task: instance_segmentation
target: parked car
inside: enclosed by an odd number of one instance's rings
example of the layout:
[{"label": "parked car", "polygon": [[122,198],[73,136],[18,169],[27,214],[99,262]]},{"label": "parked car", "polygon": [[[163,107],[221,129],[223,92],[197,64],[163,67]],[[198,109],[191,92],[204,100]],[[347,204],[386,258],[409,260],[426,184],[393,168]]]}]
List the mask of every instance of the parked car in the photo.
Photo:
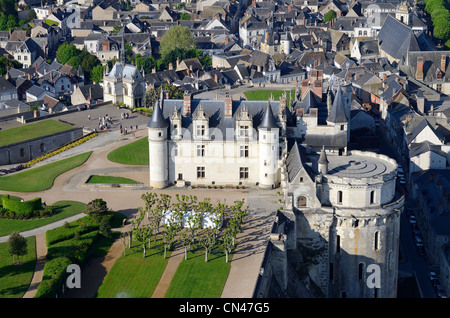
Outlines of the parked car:
[{"label": "parked car", "polygon": [[431,270],[428,274],[430,280],[433,281],[437,281],[437,276],[435,272],[432,271]]}]

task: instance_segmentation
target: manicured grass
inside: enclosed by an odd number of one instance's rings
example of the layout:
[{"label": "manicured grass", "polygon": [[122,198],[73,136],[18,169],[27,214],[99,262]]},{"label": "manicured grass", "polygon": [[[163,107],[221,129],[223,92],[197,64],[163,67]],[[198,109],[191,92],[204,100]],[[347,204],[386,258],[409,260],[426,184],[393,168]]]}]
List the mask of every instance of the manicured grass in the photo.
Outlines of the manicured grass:
[{"label": "manicured grass", "polygon": [[166,294],[164,298],[220,298],[230,270],[231,264],[231,255],[229,255],[229,262],[225,263],[225,254],[221,248],[214,248],[208,256],[208,262],[205,262],[205,257],[204,250],[200,249],[188,254],[188,259],[181,262],[174,276]]},{"label": "manicured grass", "polygon": [[103,176],[93,175],[88,179],[87,183],[92,183],[111,184],[139,184],[141,183],[134,180],[128,178],[111,176]]},{"label": "manicured grass", "polygon": [[0,298],[22,298],[27,290],[32,279],[36,263],[35,237],[34,236],[26,238],[27,242],[28,253],[20,258],[21,265],[13,265],[12,257],[8,251],[8,242],[0,243]]},{"label": "manicured grass", "polygon": [[149,154],[148,141],[146,137],[143,138],[116,149],[110,152],[107,157],[110,161],[123,164],[132,165],[149,165]]},{"label": "manicured grass", "polygon": [[54,222],[77,214],[82,213],[86,206],[86,204],[81,202],[75,201],[58,201],[51,205],[56,213],[56,214],[50,217],[41,219],[27,220],[22,220],[0,219],[0,236],[5,236],[15,231],[21,232],[29,230],[43,226]]},{"label": "manicured grass", "polygon": [[105,278],[96,295],[97,298],[150,298],[152,295],[165,269],[170,253],[167,253],[167,257],[165,260],[163,255],[164,251],[160,239],[155,243],[152,238],[152,248],[148,251],[144,259],[142,249],[137,246],[137,242],[134,242],[131,249],[126,248],[126,255],[117,259],[112,268]]},{"label": "manicured grass", "polygon": [[0,177],[0,190],[22,192],[33,192],[42,191],[51,188],[56,177],[63,173],[81,165],[87,160],[92,152],[91,151],[58,161],[34,168],[24,170],[24,171],[10,175]]},{"label": "manicured grass", "polygon": [[[253,90],[245,92],[244,93],[244,94],[247,100],[268,100],[272,94],[273,98],[275,101],[279,101],[279,99],[284,91],[285,90]],[[286,90],[286,94],[287,104],[288,106],[290,103],[290,91],[293,101],[295,98],[295,90]]]},{"label": "manicured grass", "polygon": [[21,126],[3,130],[0,131],[0,146],[2,146],[27,140],[63,131],[75,128],[70,125],[56,120],[49,119],[49,120],[40,121],[35,123],[27,124]]}]

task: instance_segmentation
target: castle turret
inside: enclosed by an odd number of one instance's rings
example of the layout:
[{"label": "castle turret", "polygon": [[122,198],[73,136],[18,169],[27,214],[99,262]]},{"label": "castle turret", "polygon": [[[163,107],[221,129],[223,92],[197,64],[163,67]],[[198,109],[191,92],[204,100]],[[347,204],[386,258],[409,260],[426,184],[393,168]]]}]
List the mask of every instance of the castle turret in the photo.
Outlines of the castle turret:
[{"label": "castle turret", "polygon": [[328,164],[329,162],[326,155],[325,148],[323,145],[322,149],[318,162],[318,169],[319,173],[324,175],[328,173]]},{"label": "castle turret", "polygon": [[276,187],[278,171],[278,160],[279,138],[279,127],[276,122],[276,120],[271,108],[269,101],[260,125],[258,127],[259,143],[260,165],[260,179],[259,186],[262,188],[274,188]]},{"label": "castle turret", "polygon": [[162,109],[163,97],[162,91],[159,103],[154,106],[154,110],[151,119],[147,125],[148,129],[149,152],[150,172],[150,187],[162,189],[168,186],[168,128],[169,126],[163,115]]}]

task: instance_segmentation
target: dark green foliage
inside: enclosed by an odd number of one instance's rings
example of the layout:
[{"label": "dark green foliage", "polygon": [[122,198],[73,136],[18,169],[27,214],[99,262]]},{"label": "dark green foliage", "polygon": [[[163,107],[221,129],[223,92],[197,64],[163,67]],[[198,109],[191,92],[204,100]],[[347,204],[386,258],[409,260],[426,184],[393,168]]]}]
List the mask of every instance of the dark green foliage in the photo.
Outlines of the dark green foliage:
[{"label": "dark green foliage", "polygon": [[27,201],[23,201],[23,202],[11,199],[9,195],[4,195],[2,198],[3,209],[9,210],[13,212],[17,215],[21,215],[22,214],[26,216],[25,218],[28,218],[32,216],[35,211],[38,211],[42,209],[42,202],[41,198],[37,198]]},{"label": "dark green foliage", "polygon": [[27,242],[25,238],[17,232],[13,232],[10,236],[8,240],[8,251],[12,257],[17,256],[18,261],[20,264],[20,256],[26,255],[28,251],[27,246]]},{"label": "dark green foliage", "polygon": [[323,22],[328,22],[336,18],[337,15],[335,11],[333,10],[328,11],[324,16],[324,18]]},{"label": "dark green foliage", "polygon": [[44,274],[42,282],[39,284],[35,298],[55,298],[57,294],[60,290],[68,275],[66,271],[68,266],[72,263],[68,257],[60,257],[51,259],[47,259],[44,268]]}]

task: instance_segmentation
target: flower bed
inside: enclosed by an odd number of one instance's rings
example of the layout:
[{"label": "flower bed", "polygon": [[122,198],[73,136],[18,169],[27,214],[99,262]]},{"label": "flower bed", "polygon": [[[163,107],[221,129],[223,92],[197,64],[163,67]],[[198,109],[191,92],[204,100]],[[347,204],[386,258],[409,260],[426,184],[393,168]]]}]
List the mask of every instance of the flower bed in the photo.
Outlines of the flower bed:
[{"label": "flower bed", "polygon": [[27,168],[33,165],[60,153],[64,151],[68,150],[85,142],[97,136],[99,134],[96,132],[94,132],[68,144],[55,150],[44,155],[34,159],[26,163],[22,164],[22,168]]}]

